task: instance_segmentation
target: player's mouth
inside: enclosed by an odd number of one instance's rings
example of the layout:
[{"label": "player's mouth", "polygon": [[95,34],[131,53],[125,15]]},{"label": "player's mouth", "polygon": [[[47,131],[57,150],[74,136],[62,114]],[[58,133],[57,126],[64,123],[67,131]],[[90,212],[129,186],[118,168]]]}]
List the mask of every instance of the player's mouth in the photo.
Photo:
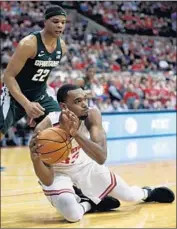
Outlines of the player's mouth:
[{"label": "player's mouth", "polygon": [[63,32],[60,31],[55,31],[56,34],[59,35]]}]

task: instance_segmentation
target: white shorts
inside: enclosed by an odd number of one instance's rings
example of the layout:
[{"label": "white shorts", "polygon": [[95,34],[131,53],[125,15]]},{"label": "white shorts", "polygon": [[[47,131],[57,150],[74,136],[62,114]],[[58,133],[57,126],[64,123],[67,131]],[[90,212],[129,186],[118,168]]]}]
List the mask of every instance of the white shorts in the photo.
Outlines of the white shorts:
[{"label": "white shorts", "polygon": [[46,186],[42,184],[41,184],[45,195],[46,195],[50,202],[55,199],[50,197],[52,197],[56,196],[56,200],[57,200],[57,196],[61,194],[62,193],[67,192],[75,194],[74,191],[73,186],[74,184],[79,188],[82,190],[83,194],[89,198],[96,204],[98,204],[101,200],[102,199],[111,192],[116,185],[117,184],[115,175],[109,170],[106,166],[97,164],[95,161],[88,162],[90,163],[79,165],[74,165],[66,167],[62,167],[61,172],[56,172],[53,184],[50,186]]}]

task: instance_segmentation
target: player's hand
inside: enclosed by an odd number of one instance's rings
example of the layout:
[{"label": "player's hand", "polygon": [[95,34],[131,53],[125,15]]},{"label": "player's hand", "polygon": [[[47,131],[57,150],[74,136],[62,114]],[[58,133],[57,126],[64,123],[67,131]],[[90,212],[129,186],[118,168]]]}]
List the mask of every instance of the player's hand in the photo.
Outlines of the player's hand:
[{"label": "player's hand", "polygon": [[77,116],[71,111],[68,109],[61,111],[60,120],[60,127],[64,129],[68,134],[74,137],[76,134],[78,130],[79,126],[79,120]]},{"label": "player's hand", "polygon": [[38,135],[40,132],[39,130],[36,134],[35,132],[31,139],[29,145],[31,155],[31,159],[33,162],[39,160],[40,160],[40,154],[35,151],[40,147],[40,144],[37,144],[37,139]]},{"label": "player's hand", "polygon": [[36,123],[34,119],[33,118],[27,117],[27,125],[31,127],[35,127],[36,125]]},{"label": "player's hand", "polygon": [[44,109],[38,102],[29,102],[24,108],[28,116],[29,117],[34,119],[39,117],[45,114],[44,111],[45,111],[45,107]]}]

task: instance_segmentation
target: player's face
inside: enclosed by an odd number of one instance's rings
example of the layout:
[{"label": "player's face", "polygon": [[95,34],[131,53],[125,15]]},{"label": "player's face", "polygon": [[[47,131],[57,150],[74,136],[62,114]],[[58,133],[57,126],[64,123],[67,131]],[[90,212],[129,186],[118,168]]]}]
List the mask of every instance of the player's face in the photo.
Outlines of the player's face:
[{"label": "player's face", "polygon": [[96,73],[96,69],[94,68],[89,68],[87,72],[87,75],[89,79],[93,79]]},{"label": "player's face", "polygon": [[52,36],[57,38],[61,36],[65,28],[66,22],[66,17],[64,16],[59,15],[61,16],[54,16],[45,21],[45,27],[46,29]]},{"label": "player's face", "polygon": [[66,104],[67,108],[73,112],[79,119],[84,120],[88,115],[88,103],[87,98],[85,92],[81,89],[75,89],[77,90],[72,90],[68,92],[67,97]]}]

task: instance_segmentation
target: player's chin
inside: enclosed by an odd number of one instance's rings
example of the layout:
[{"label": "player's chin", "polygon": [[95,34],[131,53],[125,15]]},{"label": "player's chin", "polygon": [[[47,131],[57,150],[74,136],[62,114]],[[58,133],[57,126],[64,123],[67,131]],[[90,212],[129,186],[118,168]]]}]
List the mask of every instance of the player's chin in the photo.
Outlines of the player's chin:
[{"label": "player's chin", "polygon": [[80,121],[81,120],[85,120],[88,116],[88,114],[83,115],[79,116]]},{"label": "player's chin", "polygon": [[61,36],[62,32],[60,31],[55,31],[54,34],[54,36],[58,38],[59,37]]}]

